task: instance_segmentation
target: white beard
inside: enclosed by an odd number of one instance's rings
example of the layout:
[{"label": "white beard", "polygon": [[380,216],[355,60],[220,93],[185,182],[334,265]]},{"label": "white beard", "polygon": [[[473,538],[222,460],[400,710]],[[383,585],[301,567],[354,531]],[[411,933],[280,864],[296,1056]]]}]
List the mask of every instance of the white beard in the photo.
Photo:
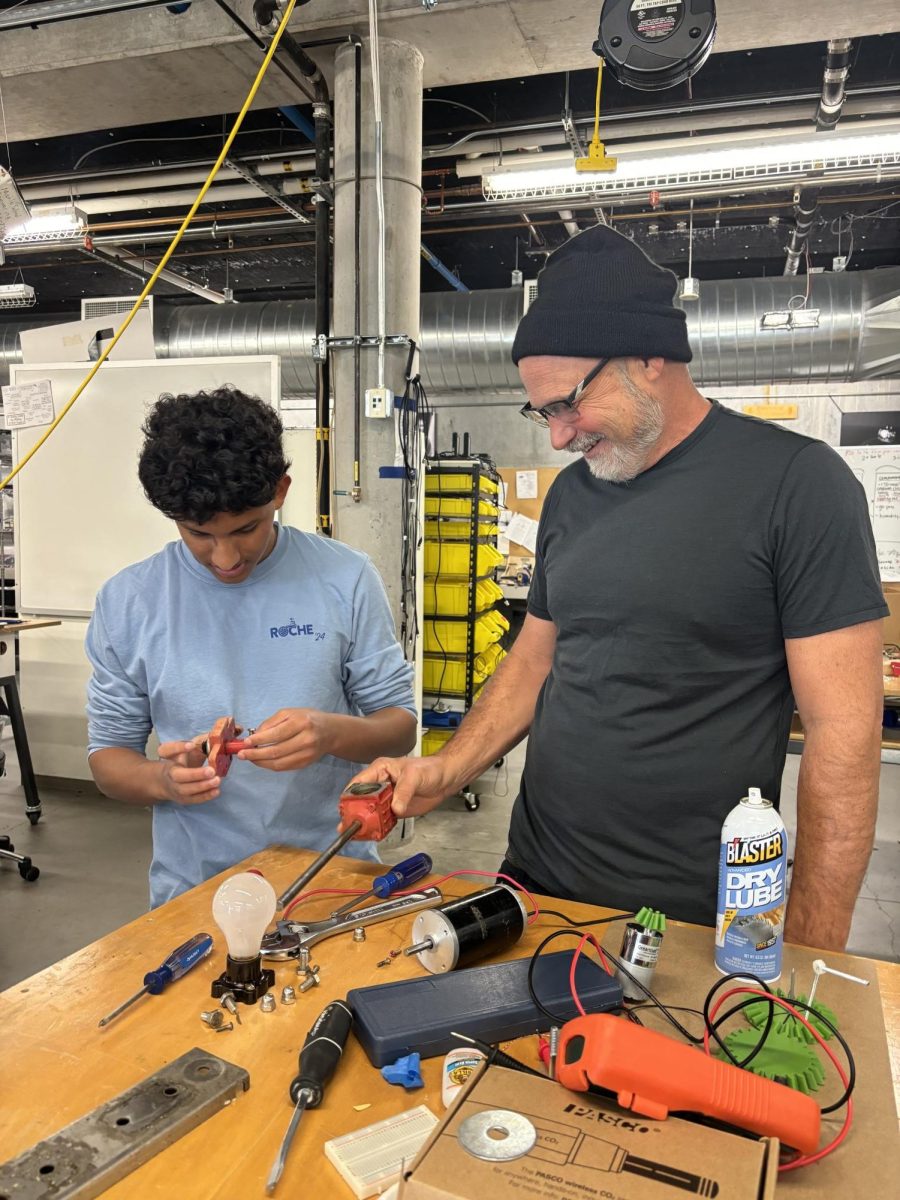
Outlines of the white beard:
[{"label": "white beard", "polygon": [[609,482],[622,483],[631,481],[645,469],[648,460],[664,429],[665,419],[661,405],[655,398],[641,391],[625,377],[622,384],[634,399],[636,420],[633,434],[625,441],[614,441],[597,434],[583,433],[576,436],[565,448],[567,452],[585,454],[599,443],[605,442],[603,449],[597,455],[584,459],[594,478]]}]

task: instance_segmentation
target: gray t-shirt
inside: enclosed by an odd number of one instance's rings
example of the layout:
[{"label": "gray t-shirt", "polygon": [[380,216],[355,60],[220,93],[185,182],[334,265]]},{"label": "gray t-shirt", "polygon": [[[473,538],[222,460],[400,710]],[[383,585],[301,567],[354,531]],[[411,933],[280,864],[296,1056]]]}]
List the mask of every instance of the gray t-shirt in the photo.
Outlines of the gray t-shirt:
[{"label": "gray t-shirt", "polygon": [[723,819],[752,785],[777,804],[793,706],[783,640],[816,635],[886,616],[864,491],[845,463],[826,444],[714,405],[697,429],[656,464],[627,485],[598,482],[581,459],[561,472],[548,495],[540,525],[529,612],[556,625],[557,641],[552,668],[538,699],[520,792],[511,817],[509,859],[563,897],[635,910],[646,903],[674,917],[706,924],[714,922],[719,837]]}]

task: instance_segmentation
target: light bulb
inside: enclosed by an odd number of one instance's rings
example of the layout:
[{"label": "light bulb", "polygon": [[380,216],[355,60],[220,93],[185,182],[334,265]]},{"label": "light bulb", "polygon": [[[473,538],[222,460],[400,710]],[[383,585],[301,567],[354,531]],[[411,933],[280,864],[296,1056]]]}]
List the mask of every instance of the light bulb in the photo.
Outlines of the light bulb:
[{"label": "light bulb", "polygon": [[217,890],[212,903],[212,915],[226,938],[229,958],[236,960],[245,960],[259,957],[262,937],[274,915],[276,907],[276,894],[270,883],[261,876],[251,872],[241,872],[226,879]]}]

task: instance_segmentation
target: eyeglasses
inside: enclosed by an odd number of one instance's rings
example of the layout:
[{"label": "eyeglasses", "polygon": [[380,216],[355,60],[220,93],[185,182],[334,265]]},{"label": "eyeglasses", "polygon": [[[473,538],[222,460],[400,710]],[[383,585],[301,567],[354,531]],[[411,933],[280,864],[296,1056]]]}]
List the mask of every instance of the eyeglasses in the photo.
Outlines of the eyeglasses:
[{"label": "eyeglasses", "polygon": [[577,418],[578,409],[585,389],[597,376],[611,359],[603,357],[565,398],[551,402],[541,407],[535,408],[527,401],[519,411],[522,415],[544,428],[549,428],[549,418],[572,424]]}]

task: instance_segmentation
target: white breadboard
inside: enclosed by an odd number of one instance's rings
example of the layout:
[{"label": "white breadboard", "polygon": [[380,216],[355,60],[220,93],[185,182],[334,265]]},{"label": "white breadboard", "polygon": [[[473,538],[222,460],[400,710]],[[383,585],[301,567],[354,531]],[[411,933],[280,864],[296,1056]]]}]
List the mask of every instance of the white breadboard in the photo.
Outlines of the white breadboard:
[{"label": "white breadboard", "polygon": [[411,1162],[438,1121],[437,1117],[423,1104],[405,1113],[374,1123],[355,1132],[327,1141],[323,1147],[326,1155],[359,1200],[381,1193],[398,1180],[403,1165]]}]

